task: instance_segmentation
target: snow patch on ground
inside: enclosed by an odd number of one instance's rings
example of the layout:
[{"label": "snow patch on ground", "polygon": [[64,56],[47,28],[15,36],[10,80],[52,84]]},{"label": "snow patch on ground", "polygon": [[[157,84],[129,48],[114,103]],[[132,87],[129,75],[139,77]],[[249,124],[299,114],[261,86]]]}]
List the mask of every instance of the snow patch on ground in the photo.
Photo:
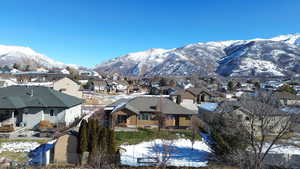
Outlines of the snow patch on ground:
[{"label": "snow patch on ground", "polygon": [[10,152],[28,152],[38,147],[40,144],[36,142],[3,142],[5,143],[1,143],[0,148],[0,153],[3,152],[7,151]]},{"label": "snow patch on ground", "polygon": [[[276,144],[278,145],[273,145],[269,153],[272,154],[283,154],[296,155],[300,155],[300,148],[295,146],[287,145],[282,145]],[[263,151],[266,151],[267,147],[268,149],[269,144],[266,144],[266,147],[265,145]]]},{"label": "snow patch on ground", "polygon": [[[169,144],[173,152],[169,159],[167,163],[168,166],[189,166],[198,167],[207,166],[208,160],[208,156],[211,152],[209,146],[205,142],[201,141],[195,141],[192,149],[192,142],[187,139],[179,139],[173,141]],[[139,158],[153,158],[157,157],[162,160],[162,152],[158,151],[163,151],[162,148],[166,141],[161,139],[157,139],[152,141],[147,142],[143,142],[135,145],[121,145],[122,148],[125,149],[125,152],[121,152],[121,164],[125,165],[134,166],[144,166],[148,164],[142,163],[138,163],[137,160]]]}]

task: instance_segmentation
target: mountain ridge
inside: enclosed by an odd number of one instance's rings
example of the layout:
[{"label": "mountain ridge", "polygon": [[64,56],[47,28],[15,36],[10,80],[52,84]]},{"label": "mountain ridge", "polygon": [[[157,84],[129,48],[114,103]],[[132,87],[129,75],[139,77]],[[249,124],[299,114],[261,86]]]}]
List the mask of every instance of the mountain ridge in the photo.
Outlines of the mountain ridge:
[{"label": "mountain ridge", "polygon": [[[97,65],[95,70],[106,72],[118,73],[126,75],[141,76],[166,75],[179,75],[177,76],[194,74],[207,75],[212,75],[219,74],[225,76],[235,76],[239,75],[248,76],[264,75],[273,76],[283,76],[292,74],[293,72],[299,74],[300,54],[300,33],[290,34],[277,36],[269,39],[263,39],[259,38],[247,40],[234,40],[222,41],[202,42],[186,45],[182,47],[170,49],[164,49],[160,48],[156,49],[149,49],[145,51],[130,53],[126,55],[117,57]],[[130,56],[135,56],[134,59],[130,59]]]}]

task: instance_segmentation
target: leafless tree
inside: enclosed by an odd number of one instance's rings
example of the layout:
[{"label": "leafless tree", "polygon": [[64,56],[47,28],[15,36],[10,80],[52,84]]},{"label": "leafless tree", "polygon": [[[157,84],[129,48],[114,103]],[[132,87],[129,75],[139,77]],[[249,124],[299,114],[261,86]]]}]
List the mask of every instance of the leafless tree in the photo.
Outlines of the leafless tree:
[{"label": "leafless tree", "polygon": [[165,126],[165,122],[167,118],[167,116],[163,113],[164,109],[163,111],[164,107],[163,99],[161,96],[160,99],[158,103],[157,102],[156,111],[155,118],[158,122],[158,128],[160,132],[161,128],[164,128]]},{"label": "leafless tree", "polygon": [[112,161],[113,158],[117,158],[116,157],[108,156],[106,153],[99,151],[95,152],[94,153],[90,158],[89,162],[89,166],[91,166],[93,168],[110,169],[115,168],[117,167],[117,163]]},{"label": "leafless tree", "polygon": [[158,165],[163,168],[165,168],[167,165],[170,159],[177,151],[174,145],[174,141],[172,140],[155,140],[154,142],[153,140],[152,148],[155,155],[155,158],[158,159],[159,163]]},{"label": "leafless tree", "polygon": [[[214,120],[218,119],[217,121],[223,124],[221,133],[216,137],[217,141],[232,141],[232,139],[238,139],[238,142],[234,141],[232,143],[243,145],[235,149],[235,148],[228,146],[221,147],[226,149],[225,153],[226,159],[236,165],[238,165],[242,168],[260,169],[264,168],[264,161],[274,146],[282,141],[284,138],[291,130],[295,124],[297,117],[296,115],[283,112],[279,109],[280,105],[276,99],[269,93],[265,93],[263,94],[259,94],[255,96],[249,96],[241,99],[238,103],[238,109],[236,106],[235,110],[225,111],[230,105],[224,104],[217,115],[214,118]],[[230,143],[226,143],[222,145],[230,145]],[[213,130],[219,132],[221,130]]]}]

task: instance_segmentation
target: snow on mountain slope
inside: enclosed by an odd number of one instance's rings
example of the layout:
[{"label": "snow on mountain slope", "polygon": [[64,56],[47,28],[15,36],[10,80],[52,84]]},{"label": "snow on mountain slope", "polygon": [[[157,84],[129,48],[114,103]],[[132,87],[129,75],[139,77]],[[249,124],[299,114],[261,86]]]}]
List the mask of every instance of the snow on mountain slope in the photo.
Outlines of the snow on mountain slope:
[{"label": "snow on mountain slope", "polygon": [[61,67],[66,67],[67,65],[61,62],[56,61],[42,54],[38,53],[30,48],[27,47],[15,46],[0,45],[0,64],[1,66],[6,65],[11,65],[15,63],[22,65],[30,65],[31,67],[35,67],[40,66],[48,68],[56,67],[63,68]]},{"label": "snow on mountain slope", "polygon": [[300,72],[300,34],[291,34],[287,35],[283,35],[268,39],[263,39],[259,38],[248,40],[235,40],[215,42],[198,43],[187,45],[183,47],[168,50],[164,49],[150,49],[146,51],[127,54],[127,55],[115,58],[97,66],[96,70],[108,72],[115,72],[127,75],[147,75],[151,76],[156,75],[189,75],[193,74],[206,75],[212,75],[216,73],[225,76],[257,76],[261,75],[276,76],[290,75],[294,73],[299,74]]},{"label": "snow on mountain slope", "polygon": [[130,53],[124,56],[113,59],[106,62],[100,65],[95,66],[97,67],[101,67],[102,71],[113,72],[121,72],[124,74],[138,75],[142,74],[146,71],[144,70],[152,69],[155,65],[159,64],[165,60],[167,55],[165,54],[168,52],[173,50],[171,49],[169,50],[165,49],[161,49],[154,48],[141,52]]}]

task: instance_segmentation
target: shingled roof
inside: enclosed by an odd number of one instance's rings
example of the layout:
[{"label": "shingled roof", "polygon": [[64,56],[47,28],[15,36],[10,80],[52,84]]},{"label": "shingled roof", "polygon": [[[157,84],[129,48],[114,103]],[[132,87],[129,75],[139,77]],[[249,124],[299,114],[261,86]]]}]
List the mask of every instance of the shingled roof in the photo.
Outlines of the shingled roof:
[{"label": "shingled roof", "polygon": [[[142,112],[156,112],[160,111],[158,106],[162,105],[161,108],[162,113],[167,114],[184,114],[188,115],[197,114],[197,112],[192,111],[181,106],[177,104],[166,98],[154,97],[138,97],[128,100],[117,101],[120,105],[124,104],[118,108],[122,109],[125,108],[137,114],[139,114]],[[114,103],[110,105],[109,106],[117,106],[119,105]]]},{"label": "shingled roof", "polygon": [[50,88],[41,86],[12,86],[4,88],[0,88],[0,109],[18,109],[30,107],[46,107],[67,108],[72,107],[83,103],[83,100],[66,94],[60,92]]}]

